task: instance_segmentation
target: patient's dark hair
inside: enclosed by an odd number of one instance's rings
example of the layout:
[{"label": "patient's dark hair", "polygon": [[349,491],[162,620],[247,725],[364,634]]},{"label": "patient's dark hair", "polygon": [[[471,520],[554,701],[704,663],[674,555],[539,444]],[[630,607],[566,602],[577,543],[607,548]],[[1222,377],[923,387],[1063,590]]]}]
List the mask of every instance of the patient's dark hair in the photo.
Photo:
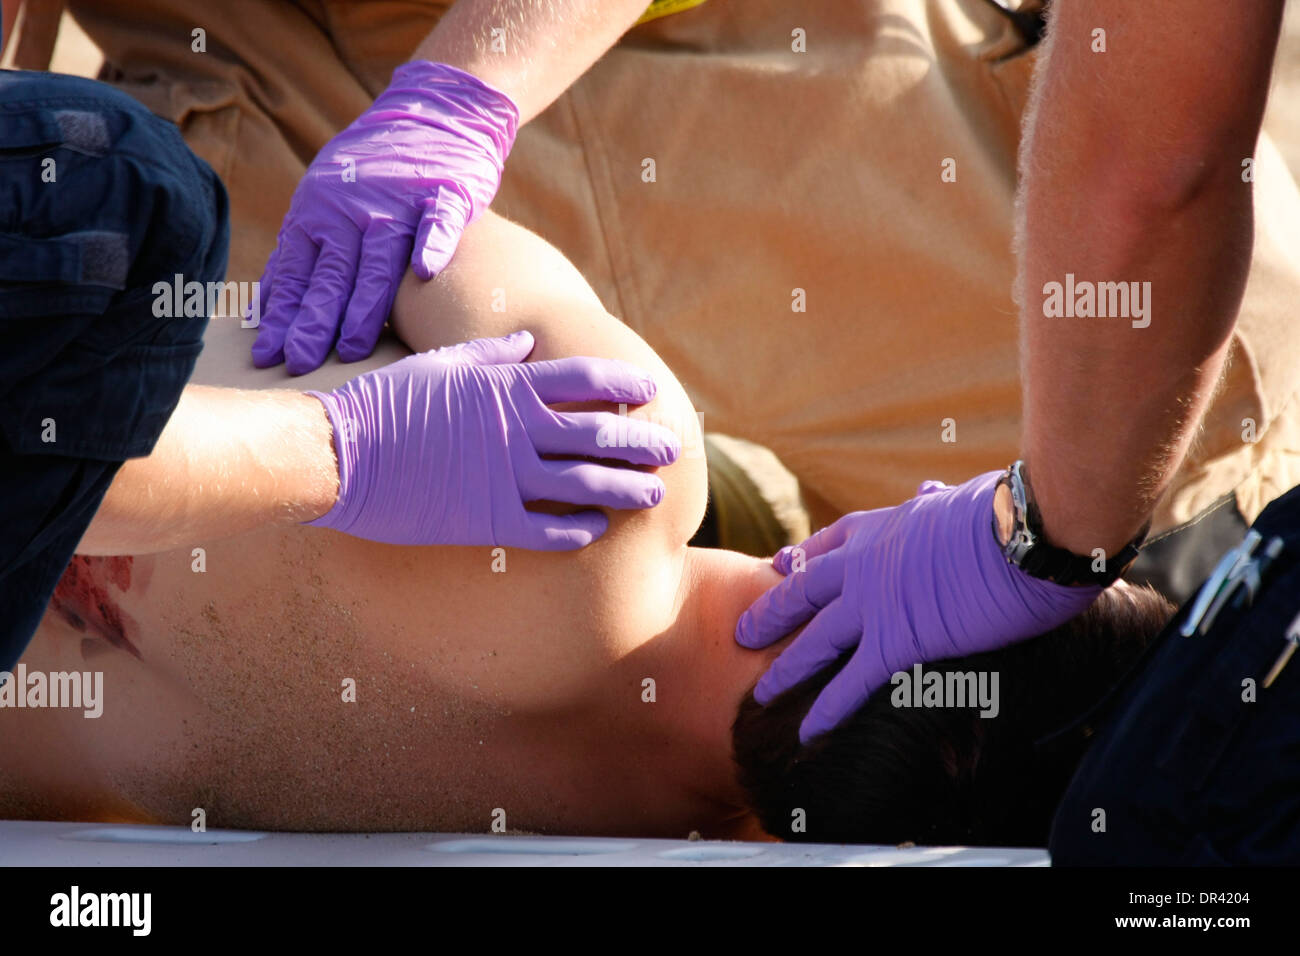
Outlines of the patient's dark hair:
[{"label": "patient's dark hair", "polygon": [[747,694],[733,725],[733,754],[750,804],[767,833],[785,840],[840,843],[1046,846],[1052,816],[1088,744],[1091,728],[1086,720],[1058,735],[1094,706],[1124,676],[1168,621],[1174,608],[1151,588],[1110,588],[1087,611],[1045,635],[992,652],[925,665],[924,672],[999,672],[998,716],[980,717],[980,707],[894,707],[895,684],[879,688],[855,717],[804,747],[797,741],[800,722],[839,666],[832,666],[763,707]]}]

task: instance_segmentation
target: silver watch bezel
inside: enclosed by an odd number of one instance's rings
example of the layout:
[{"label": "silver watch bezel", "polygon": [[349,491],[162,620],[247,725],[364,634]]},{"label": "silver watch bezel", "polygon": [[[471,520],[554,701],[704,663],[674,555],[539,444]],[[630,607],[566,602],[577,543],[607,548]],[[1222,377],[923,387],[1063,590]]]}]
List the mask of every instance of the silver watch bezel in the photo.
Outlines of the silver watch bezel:
[{"label": "silver watch bezel", "polygon": [[1037,544],[1037,537],[1028,526],[1028,507],[1027,492],[1022,473],[1023,460],[1018,460],[1009,467],[1002,480],[1006,482],[1011,492],[1013,508],[1013,525],[1010,537],[1002,547],[1002,551],[1007,560],[1017,567],[1021,567],[1024,559]]}]

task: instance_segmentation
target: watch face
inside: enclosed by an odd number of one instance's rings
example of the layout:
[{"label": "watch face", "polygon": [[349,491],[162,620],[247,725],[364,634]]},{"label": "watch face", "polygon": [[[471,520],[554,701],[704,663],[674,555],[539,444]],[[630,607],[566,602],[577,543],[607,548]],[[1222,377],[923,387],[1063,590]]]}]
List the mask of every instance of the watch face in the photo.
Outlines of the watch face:
[{"label": "watch face", "polygon": [[994,525],[996,537],[1000,545],[1005,548],[1011,540],[1015,525],[1015,510],[1011,486],[1006,482],[999,482],[995,489],[994,502]]}]

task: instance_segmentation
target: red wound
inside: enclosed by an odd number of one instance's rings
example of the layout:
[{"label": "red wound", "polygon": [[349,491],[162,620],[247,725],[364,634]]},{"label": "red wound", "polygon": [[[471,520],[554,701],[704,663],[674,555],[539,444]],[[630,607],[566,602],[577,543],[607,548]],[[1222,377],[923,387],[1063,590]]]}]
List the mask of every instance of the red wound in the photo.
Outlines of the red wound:
[{"label": "red wound", "polygon": [[92,557],[75,555],[55,588],[50,607],[77,630],[103,638],[114,646],[128,651],[138,658],[142,657],[130,638],[138,635],[137,623],[119,607],[112,596],[113,592],[125,592],[131,589],[133,557]]}]

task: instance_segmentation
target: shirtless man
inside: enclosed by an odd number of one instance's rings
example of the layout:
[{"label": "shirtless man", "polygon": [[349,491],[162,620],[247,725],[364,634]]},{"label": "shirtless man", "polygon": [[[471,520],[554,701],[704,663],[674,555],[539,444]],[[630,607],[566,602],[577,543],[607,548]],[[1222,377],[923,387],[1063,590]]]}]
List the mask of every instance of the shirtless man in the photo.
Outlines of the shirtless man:
[{"label": "shirtless man", "polygon": [[[611,512],[607,535],[580,552],[396,547],[307,526],[265,529],[158,554],[74,559],[23,661],[29,672],[103,671],[103,716],[87,720],[78,709],[0,709],[0,817],[186,823],[202,807],[209,826],[314,830],[486,830],[501,809],[510,828],[577,833],[760,838],[759,815],[770,832],[807,839],[1044,842],[1052,805],[1079,756],[1073,748],[1032,788],[1004,772],[984,783],[1020,830],[981,829],[962,812],[991,805],[963,774],[929,775],[887,765],[895,734],[911,740],[912,764],[963,766],[947,740],[1014,740],[1007,759],[982,762],[1038,774],[1022,740],[1034,739],[1014,701],[1030,698],[1039,730],[1115,677],[1122,659],[1084,633],[1061,633],[1054,645],[1071,656],[1039,652],[1031,675],[1010,656],[1001,659],[1032,692],[1021,695],[1005,682],[999,738],[976,715],[973,736],[957,712],[921,723],[889,706],[888,692],[813,750],[799,751],[795,730],[817,682],[759,713],[748,694],[783,643],[758,653],[738,647],[732,636],[740,612],[780,578],[769,562],[729,552],[686,547],[705,508],[706,478],[697,417],[675,377],[637,336],[610,315],[560,253],[521,228],[490,215],[469,229],[453,263],[435,282],[406,281],[392,316],[400,339],[419,350],[527,328],[537,339],[530,361],[580,354],[628,360],[655,374],[658,397],[633,413],[674,427],[685,453],[659,472],[667,490],[661,506],[645,512]],[[244,389],[285,387],[282,369],[254,370],[238,323],[215,320],[193,382]],[[307,388],[327,389],[400,356],[403,346],[390,338],[364,366],[328,364],[308,377]],[[808,829],[785,834],[791,797],[818,810]],[[1149,614],[1146,626],[1120,629],[1149,637],[1163,618]],[[811,792],[790,793],[791,761]],[[865,816],[855,811],[867,798],[891,811]],[[1033,792],[1034,814],[1017,811],[1014,799]],[[751,792],[737,779],[733,742]],[[749,701],[733,741],[732,728],[742,701]],[[1102,662],[1084,669],[1078,662],[1090,651]],[[1125,600],[1097,602],[1110,614]]]},{"label": "shirtless man", "polygon": [[[706,505],[705,463],[697,452],[662,470],[665,502],[649,514],[610,513],[611,529],[597,545],[565,558],[513,549],[395,547],[305,526],[260,531],[158,554],[74,560],[23,661],[29,671],[98,670],[104,673],[104,716],[87,721],[78,710],[0,710],[0,814],[188,822],[193,808],[204,807],[211,826],[313,829],[484,829],[501,807],[511,828],[580,832],[739,835],[755,832],[730,768],[730,727],[738,702],[773,655],[747,652],[731,639],[738,614],[779,577],[768,563],[729,553],[686,549]],[[418,351],[528,328],[537,340],[530,361],[580,354],[627,359],[656,374],[658,397],[634,414],[673,424],[687,450],[700,447],[697,418],[676,379],[637,336],[606,313],[583,280],[555,250],[520,228],[490,216],[470,229],[453,265],[435,282],[406,281],[396,304],[393,323],[402,340]],[[284,372],[250,367],[246,336],[234,321],[213,320],[193,384],[259,388],[285,388]],[[402,346],[391,340],[362,366],[331,364],[292,385],[323,390],[400,357]],[[505,291],[507,310],[493,311],[495,289]],[[344,701],[347,680],[355,681],[355,704]]]}]

